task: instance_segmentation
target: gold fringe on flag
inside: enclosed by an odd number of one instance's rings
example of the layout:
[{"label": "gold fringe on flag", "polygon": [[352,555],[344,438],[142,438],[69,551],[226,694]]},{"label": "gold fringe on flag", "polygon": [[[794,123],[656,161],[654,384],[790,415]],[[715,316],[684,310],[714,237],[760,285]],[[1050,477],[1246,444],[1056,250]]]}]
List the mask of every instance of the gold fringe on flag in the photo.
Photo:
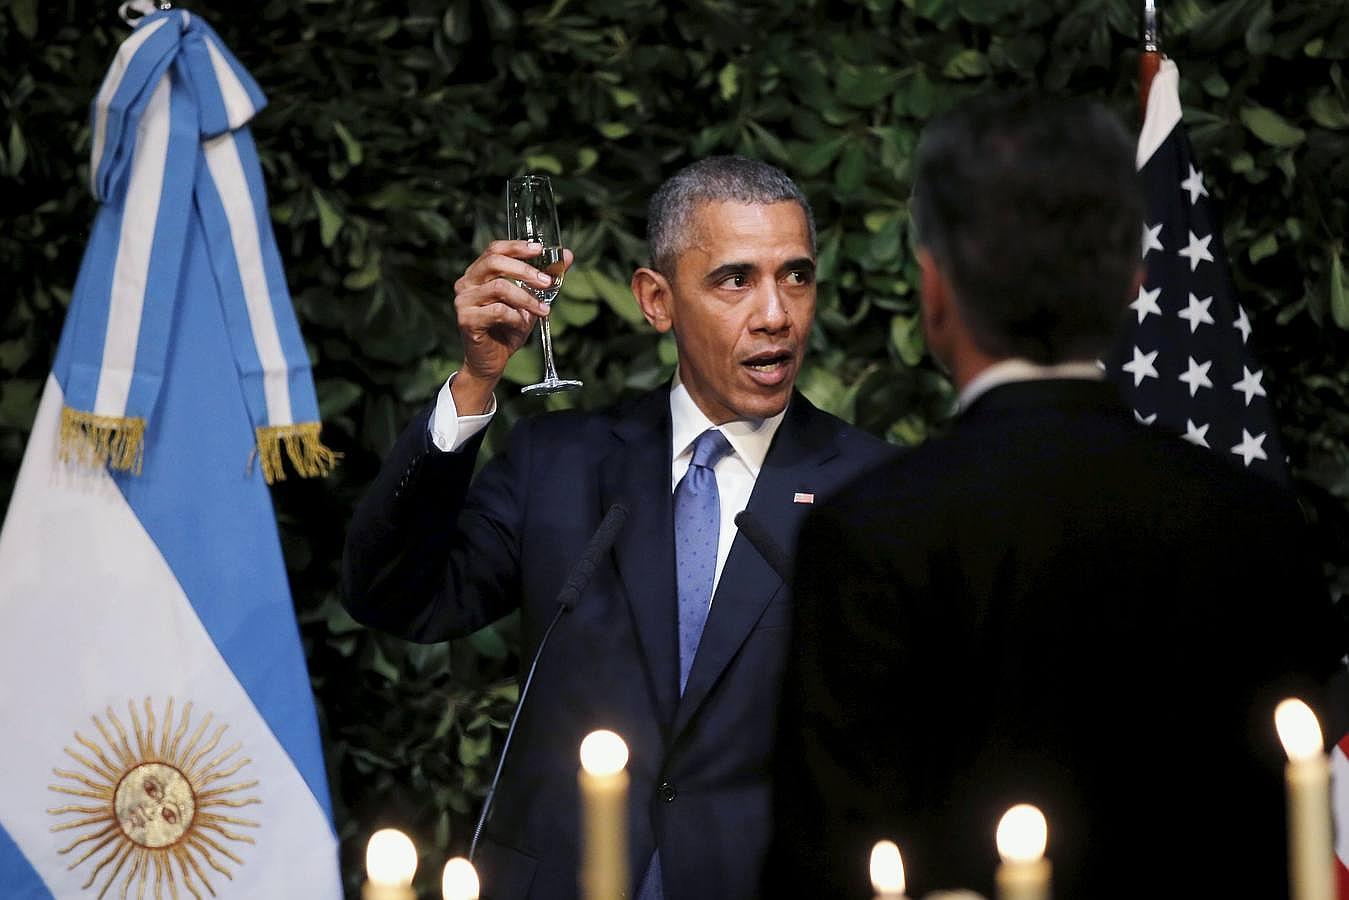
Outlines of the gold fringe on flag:
[{"label": "gold fringe on flag", "polygon": [[58,456],[62,463],[75,463],[93,468],[107,467],[119,471],[128,471],[135,475],[141,475],[144,451],[145,418],[104,416],[64,407],[61,416]]},{"label": "gold fringe on flag", "polygon": [[265,480],[269,484],[285,478],[281,452],[283,447],[294,469],[303,477],[325,476],[332,471],[341,455],[322,444],[320,437],[321,423],[311,422],[294,425],[257,427],[256,431],[257,441],[257,455],[260,459]]}]

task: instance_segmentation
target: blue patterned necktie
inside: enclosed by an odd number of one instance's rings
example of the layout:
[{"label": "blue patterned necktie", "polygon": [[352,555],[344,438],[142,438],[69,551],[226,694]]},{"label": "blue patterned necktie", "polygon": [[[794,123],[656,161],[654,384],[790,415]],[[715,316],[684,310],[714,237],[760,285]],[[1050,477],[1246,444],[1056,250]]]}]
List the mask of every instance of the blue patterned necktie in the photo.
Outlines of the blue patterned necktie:
[{"label": "blue patterned necktie", "polygon": [[[714,427],[702,433],[695,441],[690,464],[674,493],[674,526],[677,572],[679,637],[680,695],[683,693],[709,611],[719,543],[720,507],[717,483],[713,467],[731,448],[723,434]],[[663,894],[660,857],[656,851],[637,889],[637,900],[661,900]]]},{"label": "blue patterned necktie", "polygon": [[694,443],[691,462],[674,493],[674,518],[678,592],[680,691],[682,697],[709,611],[719,544],[720,508],[717,483],[713,467],[732,448],[720,430],[713,428],[702,433]]}]

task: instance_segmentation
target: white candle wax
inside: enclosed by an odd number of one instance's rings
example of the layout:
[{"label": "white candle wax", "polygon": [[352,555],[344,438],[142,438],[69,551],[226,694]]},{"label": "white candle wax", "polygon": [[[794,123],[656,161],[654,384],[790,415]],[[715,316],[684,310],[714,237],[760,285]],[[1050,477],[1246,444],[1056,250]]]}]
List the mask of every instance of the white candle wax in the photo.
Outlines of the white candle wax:
[{"label": "white candle wax", "polygon": [[1001,819],[996,834],[997,845],[1002,861],[995,875],[998,900],[1050,900],[1051,866],[1044,854],[1047,843],[1047,824],[1043,815],[1036,807],[1026,804],[1019,804],[1008,810]]},{"label": "white candle wax", "polygon": [[1276,727],[1289,758],[1286,774],[1290,894],[1293,900],[1335,900],[1330,792],[1330,767],[1319,724],[1310,708],[1300,700],[1289,699],[1280,703],[1275,713]]},{"label": "white candle wax", "polygon": [[619,900],[628,893],[629,886],[627,833],[629,777],[625,768],[628,754],[627,747],[619,736],[610,731],[596,731],[587,736],[581,746],[582,767],[578,775],[582,810],[582,842],[580,887],[583,900]]}]

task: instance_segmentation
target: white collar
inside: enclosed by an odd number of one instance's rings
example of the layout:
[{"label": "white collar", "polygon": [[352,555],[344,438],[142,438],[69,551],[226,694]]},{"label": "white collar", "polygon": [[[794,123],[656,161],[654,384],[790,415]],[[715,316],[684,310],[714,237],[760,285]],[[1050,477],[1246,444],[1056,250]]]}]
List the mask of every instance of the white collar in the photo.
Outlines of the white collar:
[{"label": "white collar", "polygon": [[676,369],[670,393],[670,406],[672,425],[672,459],[691,452],[691,446],[698,436],[709,428],[716,427],[725,435],[733,450],[756,478],[758,475],[776,432],[785,417],[786,409],[776,415],[763,419],[750,418],[734,420],[715,426],[698,407],[681,380]]},{"label": "white collar", "polygon": [[1024,358],[1008,358],[988,366],[966,385],[959,395],[957,409],[961,411],[968,409],[978,398],[991,389],[1008,383],[1053,379],[1103,380],[1105,372],[1096,361],[1072,361],[1051,365],[1041,365]]}]

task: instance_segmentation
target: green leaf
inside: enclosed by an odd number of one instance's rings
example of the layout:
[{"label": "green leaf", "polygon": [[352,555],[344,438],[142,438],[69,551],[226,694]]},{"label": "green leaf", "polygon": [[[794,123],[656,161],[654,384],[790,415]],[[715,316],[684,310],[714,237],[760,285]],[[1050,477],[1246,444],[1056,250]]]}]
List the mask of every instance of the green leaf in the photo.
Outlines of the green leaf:
[{"label": "green leaf", "polygon": [[718,73],[718,83],[720,95],[723,101],[730,101],[738,92],[739,70],[735,63],[729,63]]},{"label": "green leaf", "polygon": [[496,659],[503,659],[509,654],[509,649],[504,640],[495,627],[489,626],[473,633],[467,639],[477,652],[489,658]]},{"label": "green leaf", "polygon": [[503,378],[507,381],[519,385],[526,385],[538,382],[541,378],[543,373],[542,352],[536,342],[532,340],[514,353],[508,361],[503,373]]},{"label": "green leaf", "polygon": [[35,380],[14,378],[6,380],[0,388],[0,425],[25,431],[32,426],[38,403],[41,382]]},{"label": "green leaf", "polygon": [[[379,279],[382,272],[381,259],[379,253],[373,253],[361,268],[346,275],[343,280],[343,286],[349,290],[356,291],[364,290],[375,284]],[[324,241],[326,246],[331,241]]]},{"label": "green leaf", "polygon": [[36,37],[38,27],[37,22],[38,0],[12,0],[10,10],[19,31],[25,38],[31,40]]},{"label": "green leaf", "polygon": [[922,360],[925,344],[920,317],[914,316],[897,315],[891,318],[890,341],[903,363],[910,367],[917,367]]},{"label": "green leaf", "polygon": [[1341,130],[1349,128],[1349,112],[1340,98],[1330,91],[1323,91],[1312,98],[1308,103],[1308,113],[1315,122],[1322,127],[1334,130]]},{"label": "green leaf", "polygon": [[1240,112],[1241,119],[1250,131],[1266,144],[1277,147],[1292,147],[1301,144],[1306,138],[1305,131],[1293,125],[1275,111],[1261,106],[1245,106]]},{"label": "green leaf", "polygon": [[815,176],[828,167],[834,160],[843,146],[848,142],[849,136],[845,134],[833,136],[810,145],[797,145],[792,148],[792,158],[796,168],[803,176]]},{"label": "green leaf", "polygon": [[589,276],[595,288],[607,305],[625,321],[634,325],[643,323],[645,319],[628,285],[620,282],[598,271],[592,271]]},{"label": "green leaf", "polygon": [[31,357],[30,345],[24,340],[17,339],[0,342],[0,370],[13,373],[18,371],[21,366]]},{"label": "green leaf", "polygon": [[564,283],[563,293],[553,307],[552,317],[556,320],[564,323],[569,326],[583,326],[588,324],[598,316],[599,306],[592,300],[583,300],[566,296],[568,292],[569,280]]},{"label": "green leaf", "polygon": [[960,15],[967,21],[986,25],[993,23],[1015,11],[1022,4],[1022,0],[960,0],[958,7]]},{"label": "green leaf", "polygon": [[1341,254],[1341,249],[1338,245],[1333,248],[1331,255],[1329,279],[1330,303],[1333,320],[1338,327],[1344,330],[1349,330],[1349,292],[1346,292],[1344,267]]},{"label": "green leaf", "polygon": [[569,299],[574,300],[591,301],[599,299],[600,294],[594,280],[594,271],[576,267],[566,272],[564,281]]},{"label": "green leaf", "polygon": [[987,59],[983,53],[973,49],[963,49],[949,58],[943,69],[943,73],[946,77],[957,80],[980,77],[989,73],[989,67]]},{"label": "green leaf", "polygon": [[678,349],[676,340],[672,331],[663,334],[657,346],[659,359],[663,365],[671,367],[675,366],[678,360]]},{"label": "green leaf", "polygon": [[1248,255],[1252,264],[1257,263],[1277,252],[1279,248],[1279,243],[1275,234],[1269,232],[1249,247]]},{"label": "green leaf", "polygon": [[817,363],[806,362],[798,378],[797,387],[810,402],[821,409],[836,415],[844,415],[843,406],[847,392],[846,387],[837,375],[824,366]]},{"label": "green leaf", "polygon": [[837,90],[839,99],[852,106],[867,109],[877,105],[894,91],[900,79],[899,74],[884,66],[857,66],[845,65],[839,68],[837,80]]},{"label": "green leaf", "polygon": [[554,156],[546,154],[525,156],[525,167],[532,172],[547,172],[554,175],[562,175],[564,171],[562,163]]},{"label": "green leaf", "polygon": [[477,735],[465,734],[461,737],[458,749],[458,759],[461,764],[467,767],[474,767],[489,754],[491,745],[490,734],[485,732]]},{"label": "green leaf", "polygon": [[395,683],[400,680],[400,671],[387,657],[380,644],[373,644],[372,649],[372,657],[367,667],[388,681]]},{"label": "green leaf", "polygon": [[346,411],[362,397],[362,391],[359,385],[344,379],[325,379],[316,382],[316,390],[318,397],[320,414],[321,418],[326,419]]},{"label": "green leaf", "polygon": [[866,213],[863,218],[864,225],[868,231],[874,234],[888,225],[898,217],[898,213],[893,210],[873,210]]},{"label": "green leaf", "polygon": [[610,140],[618,140],[631,134],[632,130],[631,126],[625,123],[619,122],[606,122],[598,125],[598,130],[601,135]]},{"label": "green leaf", "polygon": [[350,133],[340,121],[334,120],[333,125],[334,131],[342,142],[345,149],[347,161],[353,166],[359,165],[363,159],[363,150],[361,145]]},{"label": "green leaf", "polygon": [[8,160],[7,173],[12,176],[19,175],[27,159],[27,149],[25,140],[17,122],[13,121],[11,127],[8,142]]},{"label": "green leaf", "polygon": [[1225,97],[1229,94],[1230,88],[1228,83],[1221,74],[1214,72],[1203,79],[1202,85],[1205,92],[1209,95],[1220,99]]},{"label": "green leaf", "polygon": [[343,220],[341,216],[322,193],[316,187],[310,191],[318,212],[320,225],[320,242],[325,247],[331,247],[343,224]]},{"label": "green leaf", "polygon": [[640,98],[636,93],[626,88],[619,86],[615,86],[610,89],[610,94],[616,106],[621,109],[625,109],[636,106],[639,102]]},{"label": "green leaf", "polygon": [[836,182],[842,194],[847,195],[854,194],[862,188],[867,172],[867,157],[865,147],[859,142],[851,142],[844,148],[836,174]]}]

